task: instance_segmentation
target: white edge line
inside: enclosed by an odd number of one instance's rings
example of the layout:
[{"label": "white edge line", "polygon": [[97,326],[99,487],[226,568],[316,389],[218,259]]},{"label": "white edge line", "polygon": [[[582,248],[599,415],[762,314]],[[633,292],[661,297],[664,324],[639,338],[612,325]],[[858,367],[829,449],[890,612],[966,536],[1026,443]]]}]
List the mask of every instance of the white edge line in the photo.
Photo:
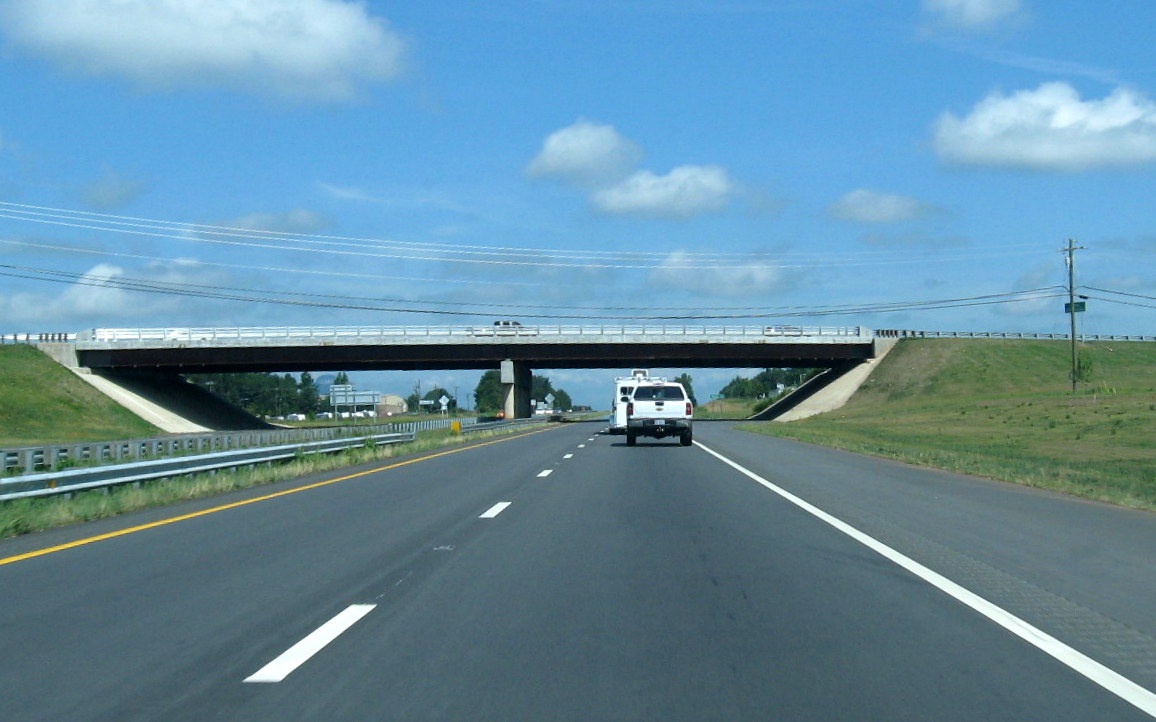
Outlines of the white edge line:
[{"label": "white edge line", "polygon": [[279,683],[300,666],[376,607],[373,603],[361,605],[351,605],[252,675],[244,680],[245,683]]},{"label": "white edge line", "polygon": [[700,448],[783,498],[936,587],[1115,695],[1150,715],[1156,718],[1156,694],[1055,638],[1045,632],[947,578],[787,491],[696,441]]},{"label": "white edge line", "polygon": [[478,517],[480,518],[487,519],[494,518],[512,504],[512,502],[499,502]]}]

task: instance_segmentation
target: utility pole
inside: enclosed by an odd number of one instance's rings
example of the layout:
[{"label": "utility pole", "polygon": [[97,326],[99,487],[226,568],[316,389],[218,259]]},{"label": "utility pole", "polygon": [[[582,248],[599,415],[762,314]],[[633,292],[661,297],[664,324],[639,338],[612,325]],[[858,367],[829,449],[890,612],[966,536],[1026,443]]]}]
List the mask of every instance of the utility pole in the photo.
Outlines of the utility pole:
[{"label": "utility pole", "polygon": [[1068,274],[1068,294],[1069,300],[1067,307],[1070,320],[1071,368],[1071,382],[1073,395],[1077,390],[1077,384],[1079,376],[1078,363],[1076,314],[1078,309],[1076,302],[1075,285],[1075,251],[1085,248],[1075,246],[1075,241],[1069,237],[1067,248],[1061,250],[1066,253],[1066,263]]}]

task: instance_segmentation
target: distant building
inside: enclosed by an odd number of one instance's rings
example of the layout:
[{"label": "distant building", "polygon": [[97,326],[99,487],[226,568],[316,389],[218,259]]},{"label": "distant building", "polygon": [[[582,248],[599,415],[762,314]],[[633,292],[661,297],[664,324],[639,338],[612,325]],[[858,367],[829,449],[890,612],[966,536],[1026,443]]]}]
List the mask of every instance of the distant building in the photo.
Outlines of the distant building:
[{"label": "distant building", "polygon": [[380,402],[377,407],[378,415],[381,416],[406,413],[408,410],[408,406],[404,398],[395,394],[384,394]]}]

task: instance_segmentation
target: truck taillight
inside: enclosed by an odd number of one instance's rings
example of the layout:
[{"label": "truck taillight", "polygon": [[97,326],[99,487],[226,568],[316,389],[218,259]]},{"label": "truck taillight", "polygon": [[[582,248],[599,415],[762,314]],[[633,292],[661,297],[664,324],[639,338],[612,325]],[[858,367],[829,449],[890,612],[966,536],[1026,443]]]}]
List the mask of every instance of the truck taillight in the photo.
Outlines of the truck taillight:
[{"label": "truck taillight", "polygon": [[687,417],[691,417],[693,413],[692,403],[688,401],[686,404],[686,415]]},{"label": "truck taillight", "polygon": [[627,404],[627,408],[626,412],[627,416],[632,416],[634,412],[634,406],[632,401]]}]

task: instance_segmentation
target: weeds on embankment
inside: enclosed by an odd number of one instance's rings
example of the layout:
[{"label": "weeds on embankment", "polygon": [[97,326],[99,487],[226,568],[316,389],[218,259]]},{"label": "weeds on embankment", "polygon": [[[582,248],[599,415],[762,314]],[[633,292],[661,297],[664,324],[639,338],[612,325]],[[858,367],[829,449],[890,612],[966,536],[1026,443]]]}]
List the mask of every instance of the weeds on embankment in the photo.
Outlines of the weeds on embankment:
[{"label": "weeds on embankment", "polygon": [[1079,351],[1084,376],[1075,395],[1070,391],[1070,346],[1065,341],[908,339],[898,344],[844,408],[802,421],[745,425],[743,429],[944,469],[1068,493],[1130,507],[1156,511],[1156,344],[1140,342],[1100,342],[1081,344]]},{"label": "weeds on embankment", "polygon": [[414,442],[380,446],[370,445],[333,454],[300,456],[286,462],[266,464],[180,478],[164,479],[136,485],[125,485],[81,492],[73,495],[18,499],[0,503],[0,539],[63,526],[112,517],[129,512],[168,505],[178,502],[215,496],[229,492],[371,463],[385,459],[419,454],[430,450],[525,432],[526,426],[514,429],[475,431],[459,435],[446,430],[420,432]]}]

